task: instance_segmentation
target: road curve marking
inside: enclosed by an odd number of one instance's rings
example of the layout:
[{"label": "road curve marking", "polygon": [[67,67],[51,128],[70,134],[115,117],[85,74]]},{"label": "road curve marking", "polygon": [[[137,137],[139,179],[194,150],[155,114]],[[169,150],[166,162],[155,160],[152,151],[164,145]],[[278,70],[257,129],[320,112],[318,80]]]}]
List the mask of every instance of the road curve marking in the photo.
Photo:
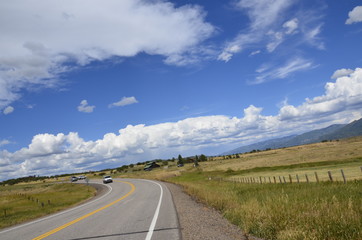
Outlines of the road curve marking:
[{"label": "road curve marking", "polygon": [[116,181],[119,182],[125,183],[131,186],[131,190],[125,195],[118,199],[100,208],[74,220],[63,225],[50,231],[43,234],[37,237],[32,239],[33,240],[40,240],[45,238],[55,233],[72,225],[76,223],[105,209],[115,204],[131,195],[135,190],[135,186],[131,183],[122,181]]},{"label": "road curve marking", "polygon": [[158,185],[159,186],[161,191],[160,192],[160,196],[158,204],[152,221],[147,235],[145,239],[146,240],[151,240],[154,230],[158,217],[163,196],[163,190],[162,186],[158,183],[153,181],[145,180],[146,181],[151,182]]}]

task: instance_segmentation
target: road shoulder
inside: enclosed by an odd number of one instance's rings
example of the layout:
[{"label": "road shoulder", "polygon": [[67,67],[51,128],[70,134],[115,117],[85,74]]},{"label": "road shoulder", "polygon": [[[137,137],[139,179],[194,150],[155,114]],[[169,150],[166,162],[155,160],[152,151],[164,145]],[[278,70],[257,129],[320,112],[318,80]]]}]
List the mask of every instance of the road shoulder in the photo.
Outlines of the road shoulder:
[{"label": "road shoulder", "polygon": [[184,192],[180,186],[169,183],[165,183],[172,195],[175,206],[177,211],[181,229],[182,238],[186,240],[200,239],[207,240],[245,240],[247,239],[238,227],[230,223],[217,211],[208,207],[201,203],[197,202]]}]

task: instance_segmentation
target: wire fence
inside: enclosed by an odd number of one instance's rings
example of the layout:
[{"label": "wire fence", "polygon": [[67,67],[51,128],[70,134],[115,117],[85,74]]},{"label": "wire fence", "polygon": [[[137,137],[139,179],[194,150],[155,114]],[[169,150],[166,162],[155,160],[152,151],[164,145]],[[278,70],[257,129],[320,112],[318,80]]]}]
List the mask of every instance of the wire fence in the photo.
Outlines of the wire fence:
[{"label": "wire fence", "polygon": [[237,183],[254,184],[285,184],[302,183],[306,183],[333,182],[340,182],[347,183],[348,181],[361,180],[362,178],[362,166],[356,167],[343,169],[321,170],[315,170],[311,169],[307,170],[296,170],[289,172],[284,171],[271,174],[270,172],[260,173],[253,173],[226,178],[214,177],[213,178],[209,177],[209,180],[228,181]]}]

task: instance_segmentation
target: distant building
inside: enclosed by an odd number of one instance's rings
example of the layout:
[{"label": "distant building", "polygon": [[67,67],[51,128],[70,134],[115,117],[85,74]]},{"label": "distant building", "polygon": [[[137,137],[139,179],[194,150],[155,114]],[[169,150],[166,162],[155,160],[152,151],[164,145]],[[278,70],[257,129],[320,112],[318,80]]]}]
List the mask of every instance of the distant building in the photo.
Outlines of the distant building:
[{"label": "distant building", "polygon": [[147,163],[144,167],[145,172],[146,171],[150,171],[154,168],[158,168],[161,166],[159,165],[155,162],[151,162]]}]

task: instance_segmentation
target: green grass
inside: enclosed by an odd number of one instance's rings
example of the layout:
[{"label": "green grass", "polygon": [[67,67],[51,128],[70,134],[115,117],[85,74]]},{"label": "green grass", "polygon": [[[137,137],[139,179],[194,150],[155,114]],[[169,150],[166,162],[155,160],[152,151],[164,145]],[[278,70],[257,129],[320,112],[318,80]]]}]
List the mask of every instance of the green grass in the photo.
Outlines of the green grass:
[{"label": "green grass", "polygon": [[[344,239],[353,240],[362,239],[362,181],[354,181],[346,184],[336,183],[286,184],[242,184],[223,181],[208,180],[209,172],[196,171],[185,173],[170,180],[183,186],[188,193],[196,197],[201,201],[221,211],[227,219],[241,228],[245,233],[266,239],[286,239],[290,240],[305,239]],[[220,176],[220,172],[214,174]]]},{"label": "green grass", "polygon": [[48,214],[53,213],[74,205],[94,196],[95,192],[94,188],[79,184],[42,183],[40,184],[21,184],[10,186],[0,187],[0,228],[6,227],[40,217]]}]

